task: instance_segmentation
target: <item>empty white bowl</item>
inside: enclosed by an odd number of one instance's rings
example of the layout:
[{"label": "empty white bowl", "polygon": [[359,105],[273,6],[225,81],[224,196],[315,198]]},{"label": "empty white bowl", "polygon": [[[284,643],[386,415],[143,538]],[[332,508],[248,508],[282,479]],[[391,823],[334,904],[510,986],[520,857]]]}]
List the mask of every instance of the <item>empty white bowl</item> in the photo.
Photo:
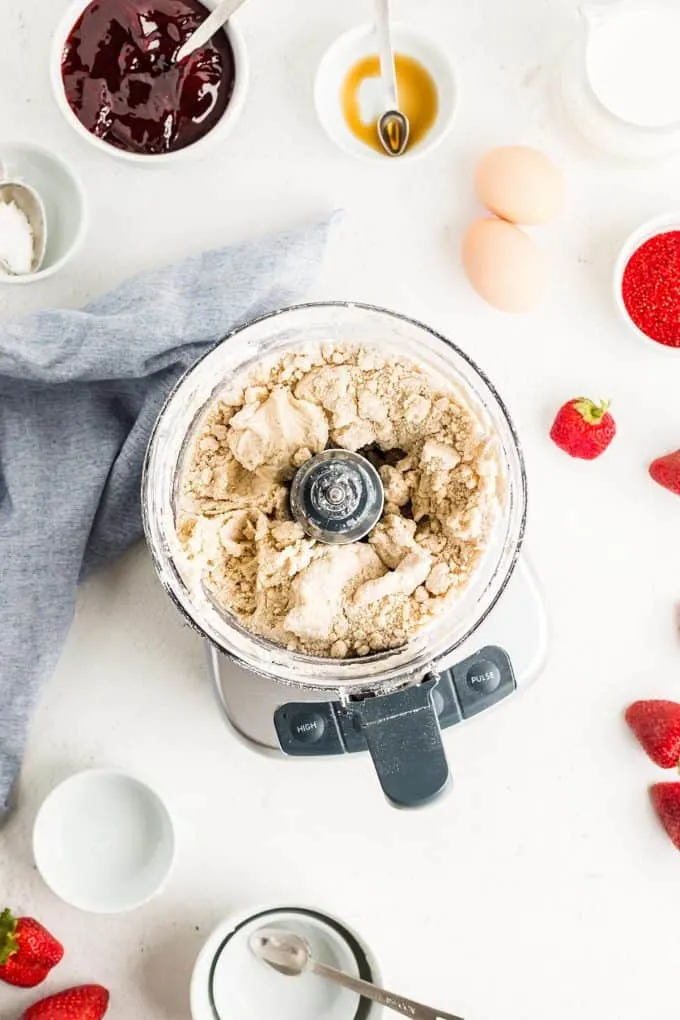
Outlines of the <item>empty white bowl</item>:
[{"label": "empty white bowl", "polygon": [[103,769],[81,772],[71,777],[53,790],[43,803],[36,818],[33,835],[33,850],[37,867],[46,884],[64,901],[82,910],[94,913],[121,913],[141,906],[161,890],[172,868],[175,850],[174,831],[169,813],[156,793],[140,781],[121,772]]},{"label": "empty white bowl", "polygon": [[[161,166],[201,156],[214,145],[224,140],[237,121],[244,106],[249,80],[249,65],[245,43],[242,35],[232,17],[224,28],[233,51],[235,66],[235,77],[233,93],[222,117],[208,133],[192,144],[173,152],[157,154],[144,154],[125,151],[93,135],[81,122],[72,109],[66,97],[61,68],[64,47],[73,27],[91,0],[74,0],[64,13],[54,34],[50,60],[50,75],[53,92],[58,106],[66,120],[79,135],[100,151],[138,165]],[[216,0],[200,0],[209,11],[216,7]]]},{"label": "empty white bowl", "polygon": [[298,934],[307,939],[316,960],[380,985],[380,974],[373,956],[356,934],[341,921],[309,908],[271,906],[236,914],[226,920],[210,935],[196,962],[191,985],[191,1011],[193,1020],[376,1020],[382,1013],[380,1006],[311,973],[290,977],[278,973],[251,953],[248,944],[249,935],[261,927],[278,928]]},{"label": "empty white bowl", "polygon": [[35,273],[17,276],[10,276],[0,272],[0,285],[22,285],[39,281],[54,274],[74,256],[83,242],[88,222],[86,198],[80,179],[60,157],[40,146],[29,143],[0,141],[0,175],[3,180],[11,180],[30,185],[39,195],[44,205],[47,224],[47,245],[41,269]]},{"label": "empty white bowl", "polygon": [[438,109],[435,122],[424,138],[396,159],[386,156],[366,145],[352,133],[345,119],[341,103],[342,88],[350,70],[362,59],[379,53],[374,25],[359,26],[341,35],[328,49],[320,62],[315,79],[315,104],[318,117],[329,138],[342,150],[356,156],[388,163],[398,163],[419,158],[435,149],[444,139],[452,127],[458,105],[458,86],[453,65],[444,48],[409,26],[397,23],[391,27],[395,53],[402,53],[415,59],[430,73],[436,85],[438,94]]},{"label": "empty white bowl", "polygon": [[625,270],[631,258],[640,247],[653,237],[663,233],[680,231],[680,213],[671,213],[658,216],[645,223],[630,234],[623,245],[616,262],[613,277],[613,295],[615,304],[621,318],[637,337],[655,349],[676,354],[680,353],[680,348],[666,345],[651,338],[638,327],[629,314],[622,295],[622,286]]}]

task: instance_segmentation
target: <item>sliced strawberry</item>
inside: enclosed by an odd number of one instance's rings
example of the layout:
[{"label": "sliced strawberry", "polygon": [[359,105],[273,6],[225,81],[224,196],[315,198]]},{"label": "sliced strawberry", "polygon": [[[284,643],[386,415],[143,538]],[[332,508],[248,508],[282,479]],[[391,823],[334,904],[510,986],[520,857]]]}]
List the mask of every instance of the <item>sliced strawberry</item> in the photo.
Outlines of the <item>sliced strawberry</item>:
[{"label": "sliced strawberry", "polygon": [[22,1014],[21,1020],[102,1020],[107,1011],[109,1002],[109,992],[100,985],[85,985],[65,990],[60,993],[41,1000],[30,1007]]},{"label": "sliced strawberry", "polygon": [[625,718],[643,748],[651,759],[662,768],[677,768],[680,764],[680,704],[663,700],[646,700],[633,703],[626,711]]},{"label": "sliced strawberry", "polygon": [[655,459],[651,464],[649,468],[650,476],[661,486],[676,494],[680,495],[680,450],[674,452]]},{"label": "sliced strawberry", "polygon": [[672,783],[659,783],[652,786],[650,790],[651,799],[657,814],[668,835],[676,848],[680,851],[680,782]]}]

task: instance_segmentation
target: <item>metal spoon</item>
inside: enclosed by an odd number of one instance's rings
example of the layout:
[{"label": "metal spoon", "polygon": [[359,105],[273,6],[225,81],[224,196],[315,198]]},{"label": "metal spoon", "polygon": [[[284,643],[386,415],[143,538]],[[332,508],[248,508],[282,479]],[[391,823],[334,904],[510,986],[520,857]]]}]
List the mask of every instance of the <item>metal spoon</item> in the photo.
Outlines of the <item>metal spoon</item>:
[{"label": "metal spoon", "polygon": [[[30,273],[36,273],[40,268],[44,259],[47,241],[47,225],[45,209],[42,200],[35,190],[28,185],[19,182],[6,180],[0,183],[0,203],[8,204],[12,202],[23,212],[27,219],[33,235],[33,255],[31,263]],[[0,267],[5,273],[12,276],[29,275],[14,272],[4,259],[0,259]]]},{"label": "metal spoon", "polygon": [[221,0],[217,7],[201,24],[183,44],[177,52],[175,60],[178,64],[193,52],[206,44],[246,0]]},{"label": "metal spoon", "polygon": [[378,137],[387,155],[395,157],[403,154],[408,144],[410,132],[410,125],[408,119],[399,109],[398,94],[394,55],[391,37],[389,0],[374,0],[375,26],[378,39],[381,73],[385,94],[385,110],[379,118],[377,124]]},{"label": "metal spoon", "polygon": [[358,979],[314,960],[308,942],[300,936],[282,930],[262,928],[252,933],[249,939],[249,946],[254,955],[282,974],[293,977],[309,971],[391,1009],[414,1020],[463,1020],[458,1016],[428,1007],[385,990],[369,982]]}]

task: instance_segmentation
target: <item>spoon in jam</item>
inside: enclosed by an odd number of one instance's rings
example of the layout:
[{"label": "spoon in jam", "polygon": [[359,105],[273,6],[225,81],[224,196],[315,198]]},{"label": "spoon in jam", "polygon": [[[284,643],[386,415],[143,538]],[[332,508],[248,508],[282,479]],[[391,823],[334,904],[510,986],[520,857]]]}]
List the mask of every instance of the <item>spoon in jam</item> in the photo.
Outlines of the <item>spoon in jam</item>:
[{"label": "spoon in jam", "polygon": [[375,24],[378,41],[381,73],[384,89],[385,110],[377,120],[377,128],[379,139],[385,151],[389,156],[396,157],[403,154],[408,144],[410,132],[410,125],[407,117],[399,109],[398,93],[394,53],[391,38],[389,0],[374,0]]},{"label": "spoon in jam", "polygon": [[[47,226],[45,209],[41,198],[33,188],[26,184],[8,180],[0,181],[0,203],[7,204],[14,203],[19,210],[23,213],[27,220],[32,234],[32,256],[29,274],[38,272],[44,259],[47,241]],[[11,276],[28,275],[14,271],[6,261],[2,259],[2,271]]]},{"label": "spoon in jam", "polygon": [[175,60],[178,64],[196,50],[206,45],[215,34],[219,31],[245,0],[222,0],[213,11],[186,40],[177,52]]}]

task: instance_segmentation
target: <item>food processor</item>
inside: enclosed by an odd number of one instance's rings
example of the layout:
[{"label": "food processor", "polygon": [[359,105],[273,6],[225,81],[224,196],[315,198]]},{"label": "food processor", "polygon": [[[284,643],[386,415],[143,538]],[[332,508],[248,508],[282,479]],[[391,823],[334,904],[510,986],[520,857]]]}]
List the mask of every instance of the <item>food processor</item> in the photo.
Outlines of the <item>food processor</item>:
[{"label": "food processor", "polygon": [[[548,636],[543,606],[532,572],[520,556],[526,517],[526,475],[516,431],[495,388],[469,357],[444,336],[409,318],[369,305],[336,302],[299,305],[271,313],[231,332],[185,374],[168,398],[152,432],[144,468],[142,499],[145,533],[160,581],[190,624],[207,640],[208,664],[220,703],[234,729],[259,750],[289,756],[323,756],[369,751],[386,797],[396,807],[414,807],[428,803],[447,787],[450,775],[441,731],[481,713],[536,678],[545,656]],[[482,559],[465,587],[442,615],[399,648],[346,659],[304,655],[249,632],[187,574],[176,532],[176,514],[183,468],[207,413],[227,383],[262,361],[311,343],[357,345],[378,349],[383,356],[409,358],[442,383],[492,437],[504,490],[498,515]],[[355,540],[378,520],[383,503],[379,477],[361,455],[338,449],[325,451],[300,468],[291,485],[291,512],[324,542]]]}]

